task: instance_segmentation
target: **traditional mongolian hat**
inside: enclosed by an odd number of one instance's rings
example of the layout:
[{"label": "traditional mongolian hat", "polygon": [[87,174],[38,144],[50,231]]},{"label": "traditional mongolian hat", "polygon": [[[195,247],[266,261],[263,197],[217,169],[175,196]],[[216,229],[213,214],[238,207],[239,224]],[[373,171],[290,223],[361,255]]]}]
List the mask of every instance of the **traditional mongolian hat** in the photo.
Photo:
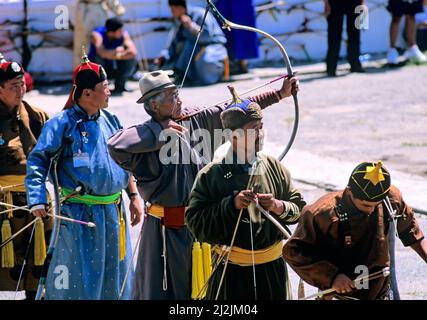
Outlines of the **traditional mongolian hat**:
[{"label": "traditional mongolian hat", "polygon": [[5,81],[13,79],[17,77],[23,77],[24,75],[24,70],[22,66],[19,63],[10,61],[6,61],[1,53],[0,54],[0,83],[4,82]]},{"label": "traditional mongolian hat", "polygon": [[70,108],[76,103],[75,98],[80,96],[84,89],[91,89],[99,83],[104,81],[107,79],[107,75],[104,69],[101,65],[91,62],[89,60],[86,54],[83,49],[82,63],[74,69],[73,76],[73,87],[71,91],[70,95],[64,109]]},{"label": "traditional mongolian hat", "polygon": [[369,162],[364,162],[358,165],[353,171],[349,180],[348,186],[352,192],[354,197],[358,199],[373,202],[382,201],[388,194],[391,183],[390,175],[387,169],[383,166],[381,160],[377,163]]},{"label": "traditional mongolian hat", "polygon": [[229,129],[234,130],[242,127],[247,123],[258,120],[261,120],[263,117],[261,108],[258,103],[252,101],[248,99],[242,100],[232,86],[228,86],[229,89],[233,97],[232,101],[221,114],[221,118],[222,124],[224,129]]}]

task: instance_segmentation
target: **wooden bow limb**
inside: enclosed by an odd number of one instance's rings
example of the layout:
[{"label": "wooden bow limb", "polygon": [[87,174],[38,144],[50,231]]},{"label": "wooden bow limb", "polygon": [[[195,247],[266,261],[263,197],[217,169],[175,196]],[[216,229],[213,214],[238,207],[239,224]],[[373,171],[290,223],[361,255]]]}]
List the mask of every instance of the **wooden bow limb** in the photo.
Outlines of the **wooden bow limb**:
[{"label": "wooden bow limb", "polygon": [[24,257],[24,258],[20,272],[20,273],[15,290],[14,300],[16,300],[17,294],[19,290],[20,285],[25,268],[27,264],[27,262],[29,255],[31,244],[33,237],[35,233],[35,229],[36,225],[34,223],[32,229],[30,236]]},{"label": "wooden bow limb", "polygon": [[[217,291],[215,298],[215,300],[218,300],[219,295],[223,282],[227,268],[231,253],[231,249],[234,244],[238,229],[241,219],[243,212],[243,208],[241,208],[237,219],[236,225],[235,225],[230,245],[228,246],[228,250],[226,253],[226,259],[224,263],[224,267],[221,276]],[[249,190],[253,185],[255,183],[256,177],[257,160],[253,165],[252,171],[247,184],[246,189],[247,190]]]},{"label": "wooden bow limb", "polygon": [[231,241],[231,243],[227,252],[226,260],[224,264],[224,268],[222,273],[218,287],[217,294],[216,292],[215,300],[218,300],[219,295],[223,282],[228,264],[231,253],[231,248],[233,245],[236,237],[239,224],[242,216],[243,211],[243,207],[241,210],[240,208],[239,217],[238,215],[236,226],[235,226]]},{"label": "wooden bow limb", "polygon": [[400,296],[398,287],[397,278],[395,271],[395,240],[398,235],[397,223],[397,219],[401,217],[401,215],[397,215],[397,211],[392,208],[391,201],[387,195],[383,202],[388,212],[391,219],[389,227],[389,234],[390,232],[389,242],[390,266],[392,271],[391,274],[391,288],[393,295],[393,299],[400,300]]},{"label": "wooden bow limb", "polygon": [[291,236],[288,231],[284,228],[280,222],[278,221],[267,211],[258,203],[256,203],[256,208],[269,220],[280,230],[285,237],[286,240],[290,238]]},{"label": "wooden bow limb", "polygon": [[[381,270],[373,273],[369,275],[356,278],[353,282],[355,286],[362,281],[368,280],[368,281],[384,277],[384,278],[390,275],[390,267],[386,267]],[[332,293],[336,291],[336,289],[334,288],[330,288],[311,295],[298,300],[306,300],[310,299],[324,296],[324,295]]]},{"label": "wooden bow limb", "polygon": [[131,260],[130,262],[124,278],[119,295],[117,300],[121,300],[125,287],[128,276],[131,269],[133,265],[134,258],[136,254],[142,235],[142,226],[136,243],[136,244],[132,254]]}]

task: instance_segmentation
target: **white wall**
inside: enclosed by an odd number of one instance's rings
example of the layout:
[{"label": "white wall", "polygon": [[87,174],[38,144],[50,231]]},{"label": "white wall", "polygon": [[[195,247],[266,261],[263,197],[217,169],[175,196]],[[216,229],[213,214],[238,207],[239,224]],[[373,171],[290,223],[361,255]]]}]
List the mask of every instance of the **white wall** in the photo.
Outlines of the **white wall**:
[{"label": "white wall", "polygon": [[[291,59],[306,60],[320,60],[324,58],[327,49],[326,36],[326,19],[322,16],[323,8],[323,0],[287,0],[285,5],[278,6],[273,10],[260,13],[257,17],[257,27],[274,35],[284,44]],[[35,74],[55,74],[67,78],[72,74],[72,30],[55,30],[54,23],[56,17],[55,8],[59,5],[66,5],[69,9],[71,23],[74,23],[74,12],[75,0],[28,0],[29,14],[29,24],[31,31],[29,42],[32,49],[32,59],[28,69]],[[151,59],[157,57],[160,51],[165,45],[169,22],[147,21],[151,18],[162,17],[170,17],[170,11],[166,0],[122,0],[127,9],[124,20],[128,21],[126,28],[134,38],[138,48],[139,59]],[[23,0],[0,0],[0,52],[4,52],[6,58],[20,59],[19,49],[21,45],[19,33],[22,27],[23,15]],[[369,30],[362,30],[361,47],[362,53],[370,53],[385,52],[388,47],[388,27],[390,19],[389,15],[385,8],[386,0],[368,0],[367,4],[369,8]],[[272,60],[281,60],[281,55],[269,39],[260,38],[260,57],[257,61]],[[346,36],[344,31],[341,55],[345,57],[345,42]],[[192,4],[205,5],[204,0],[192,0]],[[263,4],[266,0],[254,0],[254,4]]]}]

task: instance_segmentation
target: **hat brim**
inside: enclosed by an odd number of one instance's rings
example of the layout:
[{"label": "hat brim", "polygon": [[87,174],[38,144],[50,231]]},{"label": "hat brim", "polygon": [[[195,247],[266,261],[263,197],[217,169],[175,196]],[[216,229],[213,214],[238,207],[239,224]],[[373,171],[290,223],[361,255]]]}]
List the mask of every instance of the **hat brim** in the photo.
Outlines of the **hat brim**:
[{"label": "hat brim", "polygon": [[139,104],[143,103],[150,98],[168,89],[172,88],[176,88],[176,85],[171,82],[171,83],[168,84],[158,89],[154,89],[151,91],[147,93],[138,99],[137,102]]}]

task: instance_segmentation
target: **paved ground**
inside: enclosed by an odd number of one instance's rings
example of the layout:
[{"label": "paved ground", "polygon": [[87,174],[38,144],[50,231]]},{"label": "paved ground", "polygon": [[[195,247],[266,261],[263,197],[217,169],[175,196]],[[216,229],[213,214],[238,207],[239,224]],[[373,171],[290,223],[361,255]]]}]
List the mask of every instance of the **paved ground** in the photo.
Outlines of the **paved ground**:
[{"label": "paved ground", "polygon": [[[311,202],[328,190],[342,189],[352,169],[357,162],[382,159],[391,172],[393,180],[402,191],[406,200],[420,211],[427,212],[427,113],[426,84],[427,66],[409,66],[397,69],[382,68],[382,60],[369,63],[367,74],[347,74],[346,65],[342,65],[337,78],[327,78],[321,73],[323,65],[313,65],[296,68],[300,73],[300,128],[293,148],[283,162],[290,170],[308,201]],[[427,299],[427,267],[411,249],[404,248],[398,240],[397,251],[397,272],[402,299]],[[282,151],[288,139],[293,121],[293,105],[292,100],[270,107],[265,113],[265,125],[267,133],[266,153],[277,155]],[[138,90],[120,97],[111,97],[110,110],[119,116],[125,127],[142,122],[148,118],[141,106],[135,103],[139,95]],[[210,105],[230,97],[224,83],[207,87],[182,89],[181,97],[185,105]],[[66,100],[70,85],[44,87],[27,95],[28,99],[53,114],[61,110]],[[259,85],[284,72],[282,68],[254,69],[252,73],[235,78],[234,85],[239,93]],[[425,215],[418,215],[422,230],[427,233],[427,220]],[[296,294],[297,278],[291,270],[294,293]],[[131,231],[135,242],[140,225]],[[137,89],[137,83],[131,81],[130,87]],[[0,295],[0,299],[14,297],[10,295]],[[308,293],[314,289],[306,288]]]}]

